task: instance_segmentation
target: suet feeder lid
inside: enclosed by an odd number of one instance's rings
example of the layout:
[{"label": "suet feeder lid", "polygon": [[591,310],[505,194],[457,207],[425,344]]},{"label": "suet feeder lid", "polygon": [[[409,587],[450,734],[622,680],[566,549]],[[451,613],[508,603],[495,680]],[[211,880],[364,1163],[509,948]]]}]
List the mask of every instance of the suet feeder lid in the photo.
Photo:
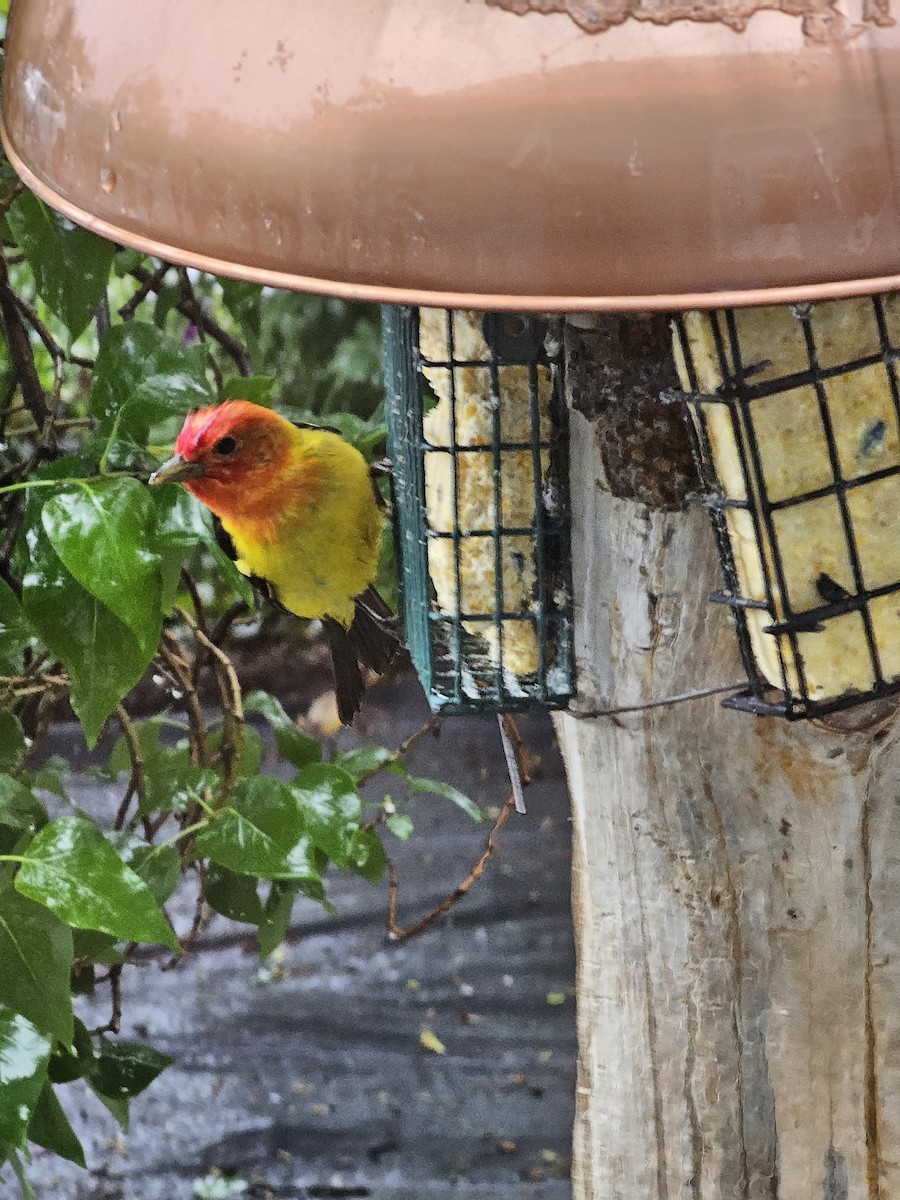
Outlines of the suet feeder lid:
[{"label": "suet feeder lid", "polygon": [[893,164],[900,160],[900,32],[879,3],[868,0],[855,19],[817,0],[784,3],[790,12],[757,11],[757,0],[706,0],[702,3],[572,0],[263,0],[157,0],[152,4],[124,4],[119,0],[13,0],[6,45],[2,135],[11,160],[32,188],[69,218],[113,239],[179,263],[266,284],[378,301],[523,311],[674,309],[821,298],[900,288],[900,215]]}]

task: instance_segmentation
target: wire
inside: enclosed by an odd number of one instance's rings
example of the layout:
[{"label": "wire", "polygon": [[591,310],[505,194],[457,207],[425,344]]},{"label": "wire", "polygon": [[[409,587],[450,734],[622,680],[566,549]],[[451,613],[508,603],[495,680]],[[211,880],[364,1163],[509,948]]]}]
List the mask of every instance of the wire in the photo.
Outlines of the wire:
[{"label": "wire", "polygon": [[736,691],[746,687],[746,680],[735,682],[678,694],[663,698],[629,705],[600,709],[585,710],[570,707],[563,711],[578,719],[587,719],[640,711],[673,705],[729,691]]}]

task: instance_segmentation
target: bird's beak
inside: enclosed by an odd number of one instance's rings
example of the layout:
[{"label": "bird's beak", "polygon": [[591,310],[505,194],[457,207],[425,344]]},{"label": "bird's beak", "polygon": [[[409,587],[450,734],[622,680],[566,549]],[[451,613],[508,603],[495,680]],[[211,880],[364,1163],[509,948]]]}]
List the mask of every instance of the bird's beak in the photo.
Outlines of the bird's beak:
[{"label": "bird's beak", "polygon": [[201,463],[188,461],[181,456],[177,454],[167,461],[150,476],[148,482],[153,486],[164,483],[181,482],[201,476],[206,472]]}]

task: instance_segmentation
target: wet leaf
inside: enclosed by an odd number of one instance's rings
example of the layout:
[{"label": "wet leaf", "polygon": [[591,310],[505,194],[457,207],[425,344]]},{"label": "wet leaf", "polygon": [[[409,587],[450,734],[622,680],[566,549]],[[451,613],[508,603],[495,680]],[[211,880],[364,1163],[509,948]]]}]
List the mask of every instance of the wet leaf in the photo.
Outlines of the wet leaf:
[{"label": "wet leaf", "polygon": [[181,859],[178,851],[174,845],[164,845],[152,846],[142,843],[134,849],[127,859],[129,865],[144,882],[158,903],[162,905],[172,896],[181,878]]},{"label": "wet leaf", "polygon": [[351,847],[349,864],[356,873],[371,883],[378,883],[384,872],[386,860],[383,844],[374,830],[359,828],[354,834]]},{"label": "wet leaf", "polygon": [[257,376],[249,377],[237,376],[226,379],[221,389],[221,399],[242,399],[268,407],[272,406],[274,398],[273,393],[277,383],[276,378],[271,376]]},{"label": "wet leaf", "polygon": [[320,874],[316,864],[314,847],[308,835],[301,806],[289,787],[270,776],[261,775],[241,782],[230,805],[218,811],[210,826],[196,837],[197,854],[206,857],[240,874],[267,879],[318,880]]},{"label": "wet leaf", "polygon": [[15,1147],[22,1145],[29,1122],[47,1077],[47,1069],[51,1048],[51,1041],[38,1031],[26,1018],[0,1005],[0,1142]]},{"label": "wet leaf", "polygon": [[43,527],[54,549],[67,570],[88,593],[98,599],[131,630],[147,658],[156,650],[161,630],[161,577],[159,556],[147,547],[153,543],[156,510],[147,488],[134,479],[117,478],[61,490],[48,500],[42,510]]},{"label": "wet leaf", "polygon": [[33,272],[36,290],[48,307],[65,325],[72,341],[84,331],[105,293],[115,251],[115,245],[64,219],[30,192],[25,190],[14,202],[7,213],[9,227]]},{"label": "wet leaf", "polygon": [[300,892],[300,886],[295,883],[275,881],[272,885],[264,907],[263,918],[259,923],[258,938],[260,957],[264,959],[274,952],[283,941],[289,926],[294,904]]},{"label": "wet leaf", "polygon": [[473,821],[480,822],[484,820],[484,815],[475,803],[453,786],[440,781],[407,775],[407,782],[411,790],[416,793],[436,795],[449,800],[469,816]]},{"label": "wet leaf", "polygon": [[25,740],[19,719],[11,712],[0,712],[0,770],[8,771],[14,769],[19,765],[25,750]]},{"label": "wet leaf", "polygon": [[143,446],[148,429],[166,414],[182,414],[194,407],[214,403],[215,395],[207,379],[205,352],[202,346],[187,347],[152,324],[133,321],[111,328],[102,340],[91,383],[90,400],[92,414],[101,422],[101,430],[106,431],[117,421],[120,433],[128,432]]},{"label": "wet leaf", "polygon": [[111,1096],[99,1091],[93,1086],[93,1082],[89,1078],[88,1085],[96,1097],[108,1110],[118,1123],[124,1133],[128,1134],[130,1123],[130,1099],[116,1096]]},{"label": "wet leaf", "polygon": [[224,304],[236,322],[247,332],[255,336],[260,332],[261,289],[258,285],[223,278],[219,281],[222,291],[222,296]]},{"label": "wet leaf", "polygon": [[362,811],[362,805],[354,780],[341,768],[328,764],[314,763],[302,768],[292,780],[291,789],[301,807],[307,832],[315,844],[339,867],[347,866],[352,855],[354,835],[358,832]]},{"label": "wet leaf", "polygon": [[0,894],[0,1004],[24,1016],[41,1032],[67,1045],[71,1044],[73,1033],[73,1017],[69,982],[73,958],[72,931],[43,907],[9,889]]},{"label": "wet leaf", "polygon": [[28,645],[32,632],[20,603],[11,589],[5,581],[0,578],[0,673],[15,673],[19,668],[22,650]]},{"label": "wet leaf", "polygon": [[396,752],[385,747],[379,746],[364,746],[352,750],[338,753],[332,758],[332,763],[346,771],[357,784],[363,776],[372,773],[389,762]]},{"label": "wet leaf", "polygon": [[145,1044],[117,1040],[101,1037],[98,1049],[97,1065],[91,1077],[91,1086],[95,1092],[117,1100],[130,1099],[145,1090],[174,1059]]},{"label": "wet leaf", "polygon": [[33,525],[26,534],[29,557],[28,567],[23,579],[23,603],[27,616],[50,651],[66,665],[71,677],[71,703],[84,728],[89,745],[93,745],[106,718],[142,675],[156,647],[142,646],[135,634],[96,597],[85,590],[65,567],[42,528]]},{"label": "wet leaf", "polygon": [[150,890],[140,877],[128,867],[91,822],[78,817],[64,817],[44,827],[34,838],[16,875],[15,886],[20,893],[45,906],[67,923],[77,928],[98,930],[122,940],[160,944],[178,950],[178,944]]},{"label": "wet leaf", "polygon": [[264,910],[257,891],[257,881],[254,877],[239,875],[216,863],[211,862],[207,867],[204,883],[204,894],[207,902],[215,911],[232,920],[258,925],[264,918]]},{"label": "wet leaf", "polygon": [[[216,790],[220,782],[217,774],[212,769],[200,767],[192,763],[187,749],[161,743],[160,735],[165,723],[160,719],[155,718],[136,723],[134,728],[144,765],[144,788],[140,803],[140,813],[144,815],[157,811],[182,812],[209,789]],[[131,773],[132,765],[128,744],[123,736],[116,741],[103,774],[114,779],[119,773]]]},{"label": "wet leaf", "polygon": [[400,813],[392,813],[387,816],[385,822],[387,827],[393,835],[402,841],[406,841],[412,836],[414,829],[413,823],[408,815]]},{"label": "wet leaf", "polygon": [[68,1119],[58,1099],[51,1083],[47,1082],[42,1090],[28,1127],[28,1140],[82,1167],[86,1166],[83,1148]]},{"label": "wet leaf", "polygon": [[55,1083],[69,1082],[88,1075],[94,1070],[95,1054],[93,1039],[83,1022],[77,1016],[74,1021],[74,1033],[73,1044],[71,1048],[59,1044],[55,1045],[49,1061],[48,1073],[51,1081]]},{"label": "wet leaf", "polygon": [[17,837],[22,833],[34,833],[48,821],[47,812],[43,805],[23,783],[3,773],[0,777],[0,826],[5,826],[16,831]]},{"label": "wet leaf", "polygon": [[317,763],[321,757],[321,749],[318,741],[310,735],[300,730],[275,697],[262,691],[254,691],[244,698],[244,713],[258,713],[266,719],[275,734],[277,746],[283,757],[296,767],[302,767],[310,763]]}]

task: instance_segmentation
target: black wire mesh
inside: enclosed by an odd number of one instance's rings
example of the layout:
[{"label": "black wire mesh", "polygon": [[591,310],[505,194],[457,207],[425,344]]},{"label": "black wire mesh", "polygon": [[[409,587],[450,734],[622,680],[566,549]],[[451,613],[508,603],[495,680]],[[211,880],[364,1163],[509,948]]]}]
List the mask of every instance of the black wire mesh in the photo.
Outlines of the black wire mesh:
[{"label": "black wire mesh", "polygon": [[433,707],[445,712],[512,711],[563,707],[572,693],[571,568],[566,422],[560,324],[527,316],[449,310],[384,309],[385,346],[388,369],[389,452],[393,461],[408,646]]},{"label": "black wire mesh", "polygon": [[900,396],[896,364],[900,351],[900,300],[894,296],[873,297],[788,308],[691,313],[675,318],[676,347],[680,352],[705,492],[700,499],[711,511],[726,585],[711,599],[728,605],[734,615],[749,687],[724,703],[732,707],[793,719],[817,716],[900,691]]}]

